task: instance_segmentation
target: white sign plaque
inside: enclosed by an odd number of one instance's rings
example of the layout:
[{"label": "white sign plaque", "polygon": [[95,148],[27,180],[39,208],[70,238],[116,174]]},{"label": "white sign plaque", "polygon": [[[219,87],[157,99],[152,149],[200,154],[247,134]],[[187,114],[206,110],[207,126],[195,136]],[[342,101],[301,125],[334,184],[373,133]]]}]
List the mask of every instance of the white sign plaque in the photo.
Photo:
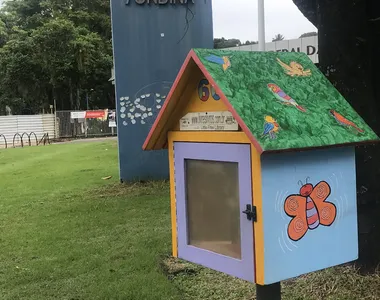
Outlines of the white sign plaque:
[{"label": "white sign plaque", "polygon": [[84,111],[74,111],[76,112],[71,112],[70,115],[71,115],[71,119],[84,119],[86,114],[86,112]]},{"label": "white sign plaque", "polygon": [[182,117],[180,121],[180,130],[183,131],[238,131],[238,124],[231,112],[227,111],[220,111],[218,112],[199,112],[189,113]]}]

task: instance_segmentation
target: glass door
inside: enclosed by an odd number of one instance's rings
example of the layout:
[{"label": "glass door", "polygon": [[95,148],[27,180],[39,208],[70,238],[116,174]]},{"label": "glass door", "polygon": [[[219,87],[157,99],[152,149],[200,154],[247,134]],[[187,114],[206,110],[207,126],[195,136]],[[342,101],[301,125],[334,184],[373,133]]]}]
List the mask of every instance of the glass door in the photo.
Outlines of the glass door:
[{"label": "glass door", "polygon": [[244,213],[247,204],[252,204],[250,145],[246,144],[187,143],[175,142],[174,146],[178,235],[178,254],[180,258],[253,282],[254,278],[253,239],[253,224]]}]

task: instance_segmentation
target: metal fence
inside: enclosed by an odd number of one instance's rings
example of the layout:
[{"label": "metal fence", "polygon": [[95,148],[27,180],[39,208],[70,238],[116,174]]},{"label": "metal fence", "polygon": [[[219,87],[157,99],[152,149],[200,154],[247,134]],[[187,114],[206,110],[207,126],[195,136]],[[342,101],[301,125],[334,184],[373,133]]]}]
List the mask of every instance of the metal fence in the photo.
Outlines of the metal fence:
[{"label": "metal fence", "polygon": [[37,145],[47,135],[50,139],[54,139],[56,136],[56,128],[55,117],[52,113],[50,114],[28,115],[16,115],[0,116],[0,149],[12,147],[21,147],[27,145]]},{"label": "metal fence", "polygon": [[109,127],[109,121],[108,119],[104,121],[97,119],[71,119],[71,111],[57,111],[56,113],[58,128],[58,138],[75,138],[96,137],[117,135],[117,127]]}]

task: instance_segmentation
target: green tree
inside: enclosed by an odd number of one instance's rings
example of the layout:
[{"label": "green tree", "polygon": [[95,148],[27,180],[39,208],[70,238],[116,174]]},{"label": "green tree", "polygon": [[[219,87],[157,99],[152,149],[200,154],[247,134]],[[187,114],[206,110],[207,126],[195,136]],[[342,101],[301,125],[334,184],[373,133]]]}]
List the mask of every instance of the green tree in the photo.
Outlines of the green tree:
[{"label": "green tree", "polygon": [[45,106],[43,104],[48,102],[46,78],[40,67],[32,55],[35,47],[31,38],[26,35],[20,34],[19,38],[10,40],[4,47],[0,48],[0,101],[1,112],[4,113],[5,107],[7,105],[12,108],[13,113],[32,113],[38,111]]},{"label": "green tree", "polygon": [[90,108],[114,107],[113,85],[108,81],[112,64],[111,26],[109,1],[101,0],[10,0],[0,10],[0,113],[4,113],[4,105],[9,105],[14,113],[20,113],[24,112],[37,113],[46,108],[56,100],[58,109],[86,109],[86,94],[92,89]]},{"label": "green tree", "polygon": [[238,39],[232,38],[234,39],[226,39],[223,37],[221,38],[215,38],[214,41],[214,49],[228,48],[231,47],[241,46],[242,44],[240,40]]},{"label": "green tree", "polygon": [[0,47],[5,46],[3,45],[7,42],[8,38],[8,34],[6,26],[6,25],[0,18]]},{"label": "green tree", "polygon": [[258,44],[258,42],[256,41],[251,41],[247,40],[244,45],[249,45]]},{"label": "green tree", "polygon": [[318,36],[318,33],[316,32],[308,32],[303,34],[299,37],[302,38],[315,36]]},{"label": "green tree", "polygon": [[274,38],[273,37],[272,42],[281,41],[285,39],[285,37],[281,34],[276,34]]}]

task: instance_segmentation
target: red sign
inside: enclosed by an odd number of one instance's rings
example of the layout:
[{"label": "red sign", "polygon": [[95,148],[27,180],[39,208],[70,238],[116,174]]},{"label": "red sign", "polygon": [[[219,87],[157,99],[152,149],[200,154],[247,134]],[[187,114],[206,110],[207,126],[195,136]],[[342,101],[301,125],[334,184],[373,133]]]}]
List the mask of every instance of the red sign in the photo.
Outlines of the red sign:
[{"label": "red sign", "polygon": [[106,115],[106,111],[104,110],[98,110],[96,111],[86,111],[86,113],[85,118],[89,119],[94,118],[100,118],[104,119]]}]

